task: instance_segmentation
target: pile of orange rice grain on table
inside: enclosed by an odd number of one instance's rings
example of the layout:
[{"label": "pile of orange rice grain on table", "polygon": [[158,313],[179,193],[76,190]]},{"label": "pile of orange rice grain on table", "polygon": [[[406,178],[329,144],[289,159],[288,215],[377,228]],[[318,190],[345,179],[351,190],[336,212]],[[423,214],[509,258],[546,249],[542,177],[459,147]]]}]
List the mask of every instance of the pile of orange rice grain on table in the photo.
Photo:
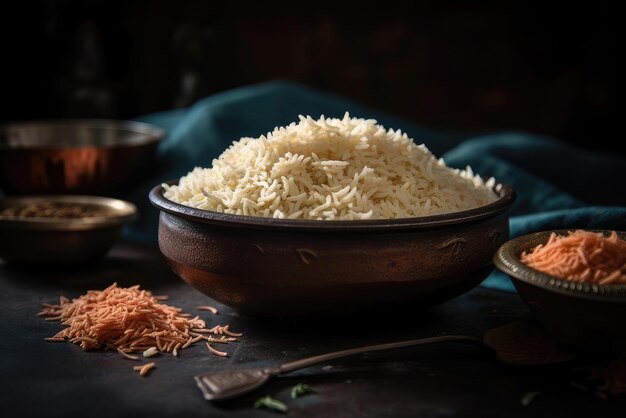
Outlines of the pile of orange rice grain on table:
[{"label": "pile of orange rice grain on table", "polygon": [[575,282],[584,282],[601,285],[609,285],[626,284],[626,241],[619,238],[616,232],[612,231],[608,237],[600,233],[582,230],[569,231],[568,236],[562,236],[552,233],[547,242],[521,254],[520,260],[530,267],[553,276]]},{"label": "pile of orange rice grain on table", "polygon": [[[178,356],[180,351],[198,342],[205,342],[209,352],[219,356],[227,356],[226,352],[214,348],[211,344],[227,344],[236,341],[242,334],[230,331],[228,325],[217,325],[208,329],[205,321],[196,316],[192,318],[190,314],[182,313],[182,309],[165,304],[166,296],[154,296],[151,292],[141,289],[139,285],[123,288],[115,283],[103,290],[91,290],[76,299],[70,300],[62,296],[58,305],[44,304],[42,310],[38,315],[49,321],[59,320],[65,328],[52,337],[46,338],[45,341],[68,341],[81,346],[84,350],[105,348],[115,350],[125,359],[141,361],[140,353],[145,359],[164,352]],[[155,367],[155,362],[133,368],[143,376]],[[217,314],[215,307],[203,306],[198,310],[207,310]]]}]

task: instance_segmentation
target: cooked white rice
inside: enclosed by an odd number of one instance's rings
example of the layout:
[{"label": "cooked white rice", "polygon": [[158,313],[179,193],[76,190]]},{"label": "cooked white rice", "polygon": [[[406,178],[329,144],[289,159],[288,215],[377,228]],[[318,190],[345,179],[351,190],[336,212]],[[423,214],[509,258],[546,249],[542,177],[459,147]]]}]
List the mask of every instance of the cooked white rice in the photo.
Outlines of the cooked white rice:
[{"label": "cooked white rice", "polygon": [[196,168],[181,179],[178,185],[169,186],[164,184],[166,198],[190,207],[239,215],[295,219],[344,220],[419,217],[465,210],[489,204],[498,198],[493,189],[495,182],[493,178],[485,182],[468,167],[464,170],[450,169],[441,159],[437,160],[424,145],[417,145],[404,132],[385,129],[373,120],[351,118],[347,112],[342,119],[322,117],[318,120],[300,116],[300,122],[281,127],[257,139],[243,138],[235,142],[218,158],[213,160],[212,168]]}]

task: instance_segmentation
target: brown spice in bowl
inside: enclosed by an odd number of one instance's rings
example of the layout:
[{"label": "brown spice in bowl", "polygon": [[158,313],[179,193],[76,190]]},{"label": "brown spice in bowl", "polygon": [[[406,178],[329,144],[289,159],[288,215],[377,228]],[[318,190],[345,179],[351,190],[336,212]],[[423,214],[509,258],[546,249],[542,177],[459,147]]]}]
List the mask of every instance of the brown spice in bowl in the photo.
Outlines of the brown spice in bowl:
[{"label": "brown spice in bowl", "polygon": [[3,209],[0,213],[0,217],[25,218],[49,218],[72,219],[76,219],[98,217],[106,217],[111,215],[111,211],[105,208],[96,206],[71,203],[65,203],[48,201],[38,202],[26,205],[9,207]]}]

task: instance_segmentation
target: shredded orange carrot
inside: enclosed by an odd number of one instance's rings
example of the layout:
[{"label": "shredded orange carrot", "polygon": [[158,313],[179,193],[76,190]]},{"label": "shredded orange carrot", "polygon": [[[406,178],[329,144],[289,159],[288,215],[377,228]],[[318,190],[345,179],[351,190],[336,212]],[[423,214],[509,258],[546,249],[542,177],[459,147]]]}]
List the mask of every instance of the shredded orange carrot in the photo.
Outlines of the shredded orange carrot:
[{"label": "shredded orange carrot", "polygon": [[211,306],[198,306],[197,309],[203,311],[209,311],[213,314],[215,315],[218,314],[218,310],[215,307]]},{"label": "shredded orange carrot", "polygon": [[179,356],[178,355],[178,350],[181,349],[182,345],[180,342],[178,343],[177,343],[175,347],[174,347],[172,352],[175,357]]},{"label": "shredded orange carrot", "polygon": [[49,338],[44,338],[45,341],[52,342],[64,342],[65,340],[65,338],[59,337],[47,337]]},{"label": "shredded orange carrot", "polygon": [[117,349],[116,347],[117,352],[123,357],[130,360],[139,360],[139,357],[131,355],[130,355],[126,353],[118,347]]},{"label": "shredded orange carrot", "polygon": [[214,354],[219,356],[226,357],[228,354],[225,352],[219,351],[212,347],[210,342],[207,342],[206,345],[209,351]]},{"label": "shredded orange carrot", "polygon": [[145,376],[150,370],[156,367],[156,364],[153,362],[151,362],[144,365],[141,368],[137,369],[135,366],[134,369],[139,371],[139,375],[141,376]]},{"label": "shredded orange carrot", "polygon": [[227,326],[219,327],[221,328],[221,332],[219,333],[222,333],[232,337],[239,337],[243,335],[240,333],[231,332],[229,329],[229,325],[225,325]]},{"label": "shredded orange carrot", "polygon": [[581,230],[569,231],[568,236],[559,236],[552,232],[546,244],[539,245],[528,252],[523,252],[520,258],[522,262],[535,269],[560,278],[575,282],[587,282],[601,285],[616,284],[626,284],[626,241],[619,239],[615,231],[611,232],[610,236],[606,237],[599,233]]},{"label": "shredded orange carrot", "polygon": [[[228,331],[228,326],[216,326],[207,330],[205,321],[197,317],[191,318],[179,308],[160,303],[167,298],[163,296],[154,297],[149,291],[139,289],[139,284],[128,288],[118,287],[116,283],[101,291],[91,290],[72,301],[62,296],[59,305],[44,304],[42,310],[38,315],[47,320],[59,320],[66,327],[55,335],[44,340],[49,341],[62,341],[66,340],[79,345],[85,350],[107,347],[116,351],[126,359],[139,360],[133,353],[142,353],[147,357],[162,352],[170,352],[177,357],[180,351],[203,339],[209,342],[228,343],[234,341],[230,339],[206,337],[200,333],[218,334],[221,329]],[[146,367],[152,363],[140,367],[144,375],[154,366]],[[212,349],[212,353],[223,357],[222,352]]]}]

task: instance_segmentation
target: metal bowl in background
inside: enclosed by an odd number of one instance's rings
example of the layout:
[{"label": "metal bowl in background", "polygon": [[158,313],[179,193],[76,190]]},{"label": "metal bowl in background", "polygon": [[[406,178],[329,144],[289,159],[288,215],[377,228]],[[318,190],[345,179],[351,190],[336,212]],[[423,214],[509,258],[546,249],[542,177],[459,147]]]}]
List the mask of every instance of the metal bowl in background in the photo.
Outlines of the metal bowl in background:
[{"label": "metal bowl in background", "polygon": [[492,270],[492,254],[509,237],[508,210],[516,198],[513,189],[504,185],[499,192],[500,199],[490,205],[466,211],[428,217],[380,220],[334,221],[291,220],[242,216],[219,213],[183,206],[164,198],[162,186],[157,186],[150,193],[150,201],[160,210],[159,243],[161,251],[173,269],[180,277],[205,294],[244,313],[270,315],[354,313],[363,309],[371,311],[391,306],[420,310],[452,298],[478,285]]},{"label": "metal bowl in background", "polygon": [[[520,261],[520,255],[540,244],[546,244],[552,232],[565,236],[568,230],[550,230],[518,237],[502,245],[494,256],[494,262],[497,268],[510,276],[519,294],[552,337],[559,342],[569,346],[587,351],[604,352],[626,352],[626,285],[600,285],[585,283],[574,283],[539,271],[529,267]],[[626,232],[617,232],[619,238],[626,239]],[[611,231],[595,230],[608,236]]]},{"label": "metal bowl in background", "polygon": [[0,186],[6,193],[31,194],[69,194],[112,195],[123,192],[147,174],[155,160],[157,145],[164,135],[164,131],[154,126],[139,122],[108,120],[57,120],[53,121],[35,121],[5,125],[0,128]]},{"label": "metal bowl in background", "polygon": [[0,214],[7,208],[19,207],[46,202],[75,205],[106,211],[106,216],[98,216],[79,218],[57,218],[47,217],[31,218],[4,216],[0,215],[0,259],[12,263],[30,263],[63,264],[82,263],[92,261],[104,256],[117,240],[122,226],[135,218],[138,209],[132,204],[125,201],[105,197],[87,196],[52,195],[50,196],[24,197],[12,197],[0,199]]}]

